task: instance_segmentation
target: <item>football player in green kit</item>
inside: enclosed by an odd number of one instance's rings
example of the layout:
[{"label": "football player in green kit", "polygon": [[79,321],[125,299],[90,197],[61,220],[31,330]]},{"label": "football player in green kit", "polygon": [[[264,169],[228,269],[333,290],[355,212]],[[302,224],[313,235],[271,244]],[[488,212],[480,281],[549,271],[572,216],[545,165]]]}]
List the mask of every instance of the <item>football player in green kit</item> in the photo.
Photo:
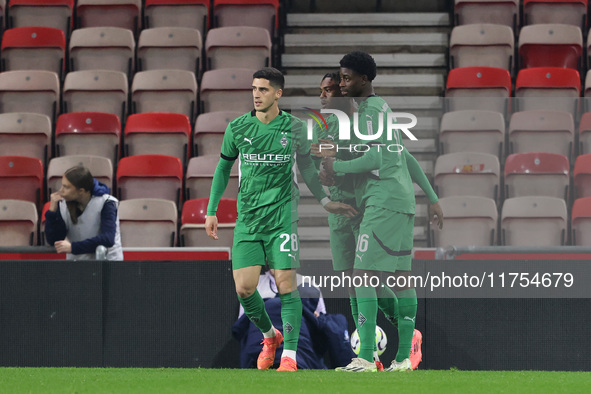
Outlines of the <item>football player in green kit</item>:
[{"label": "football player in green kit", "polygon": [[[269,369],[274,361],[276,348],[285,340],[279,371],[297,371],[296,354],[303,306],[295,282],[295,269],[299,267],[297,228],[297,203],[300,195],[295,182],[293,166],[295,160],[305,181],[314,195],[329,212],[352,216],[357,213],[353,208],[342,203],[330,201],[322,189],[315,166],[310,156],[310,142],[306,139],[305,124],[295,117],[279,109],[278,101],[283,92],[284,76],[275,68],[265,68],[254,73],[252,86],[254,110],[230,122],[226,130],[221,149],[221,157],[214,174],[205,224],[207,235],[217,240],[217,206],[228,182],[231,168],[235,160],[239,158],[240,172],[240,186],[237,203],[238,214],[232,250],[232,265],[236,291],[247,316],[263,333],[263,348],[257,360],[257,369]],[[264,302],[256,289],[262,265],[266,261],[274,271],[282,305],[283,334],[273,326],[265,309]]]}]

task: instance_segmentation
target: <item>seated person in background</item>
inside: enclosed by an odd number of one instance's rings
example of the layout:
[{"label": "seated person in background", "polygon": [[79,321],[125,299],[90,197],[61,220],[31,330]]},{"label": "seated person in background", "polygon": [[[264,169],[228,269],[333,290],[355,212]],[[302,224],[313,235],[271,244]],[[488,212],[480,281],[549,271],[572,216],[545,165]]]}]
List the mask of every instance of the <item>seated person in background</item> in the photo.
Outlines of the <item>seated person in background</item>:
[{"label": "seated person in background", "polygon": [[[353,354],[350,345],[347,320],[343,314],[327,314],[323,298],[319,289],[308,285],[302,286],[302,276],[297,274],[298,291],[300,291],[303,307],[302,320],[298,348],[298,369],[327,369],[324,358],[325,353],[329,352],[329,368],[345,365],[349,362]],[[240,306],[239,317],[233,326],[233,336],[240,341],[241,347],[240,364],[241,368],[254,368],[260,349],[260,344],[263,339],[262,334],[244,313],[242,306]],[[260,275],[257,289],[263,299],[270,318],[275,327],[281,327],[281,305],[272,269]],[[277,351],[274,365],[279,365],[281,352]]]},{"label": "seated person in background", "polygon": [[67,260],[94,260],[97,247],[102,245],[107,248],[106,260],[123,260],[118,212],[118,200],[109,194],[110,190],[107,186],[94,179],[88,168],[77,166],[66,171],[62,178],[62,186],[59,191],[51,194],[49,209],[46,213],[46,221],[45,230],[48,243],[55,246],[58,253],[67,253]]}]

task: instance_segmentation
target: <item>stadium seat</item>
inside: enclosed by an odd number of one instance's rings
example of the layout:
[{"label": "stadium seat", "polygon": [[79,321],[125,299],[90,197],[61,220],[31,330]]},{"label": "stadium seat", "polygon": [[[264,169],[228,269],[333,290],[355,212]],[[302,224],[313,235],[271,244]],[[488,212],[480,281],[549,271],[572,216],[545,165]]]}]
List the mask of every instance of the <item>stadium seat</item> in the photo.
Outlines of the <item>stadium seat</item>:
[{"label": "stadium seat", "polygon": [[56,28],[61,29],[67,38],[70,34],[73,23],[74,0],[8,0],[9,7],[8,12],[8,25],[12,28],[30,26],[39,26]]},{"label": "stadium seat", "polygon": [[128,87],[128,81],[125,73],[119,71],[99,70],[83,70],[70,72],[66,76],[63,89],[63,100],[64,112],[103,112],[116,115],[122,120],[126,119],[127,109]]},{"label": "stadium seat", "polygon": [[[186,200],[209,197],[214,172],[220,158],[219,154],[215,155],[200,156],[191,158],[187,167],[185,185],[185,192]],[[232,168],[228,185],[222,197],[237,199],[238,194],[239,183],[238,170],[238,166],[236,162]]]},{"label": "stadium seat", "polygon": [[185,166],[190,156],[190,147],[191,125],[188,117],[182,114],[170,113],[143,113],[129,116],[125,128],[124,139],[125,137],[125,155],[128,156],[148,154],[158,154],[178,157]]},{"label": "stadium seat", "polygon": [[172,201],[163,199],[149,198],[137,198],[120,201],[119,207],[119,215],[122,247],[172,247],[176,245],[177,224],[178,210],[176,204]]},{"label": "stadium seat", "polygon": [[275,37],[275,34],[279,25],[279,0],[213,0],[213,15],[215,22],[215,27],[242,26],[249,26],[265,28],[269,31],[271,37]]},{"label": "stadium seat", "polygon": [[86,155],[101,156],[109,159],[116,164],[120,157],[121,131],[121,124],[118,117],[113,114],[98,112],[74,112],[72,113],[63,114],[58,117],[56,128],[55,143],[56,156],[81,155]]},{"label": "stadium seat", "polygon": [[505,129],[505,122],[501,113],[492,111],[465,110],[444,113],[441,120],[439,140],[441,153],[470,152],[477,152],[486,153],[503,157],[504,151]]},{"label": "stadium seat", "polygon": [[560,198],[540,196],[527,196],[507,199],[504,201],[501,218],[501,224],[502,244],[512,246],[543,247],[564,245],[568,219],[566,202]]},{"label": "stadium seat", "polygon": [[519,35],[519,42],[518,46],[519,50],[520,68],[545,67],[563,67],[578,70],[582,67],[583,39],[581,29],[575,26],[556,24],[535,24],[537,25],[524,26]]},{"label": "stadium seat", "polygon": [[48,190],[47,197],[49,201],[51,193],[58,191],[61,187],[63,174],[69,169],[76,166],[83,166],[89,169],[94,178],[107,186],[111,189],[111,195],[115,195],[113,188],[113,173],[114,175],[113,164],[109,158],[85,154],[83,155],[75,155],[56,157],[50,160],[47,172],[47,186]]},{"label": "stadium seat", "polygon": [[572,69],[556,67],[535,67],[537,68],[524,69],[520,70],[516,80],[515,93],[516,111],[522,111],[540,109],[545,109],[558,110],[570,112],[576,115],[578,108],[578,100],[581,90],[581,83],[578,71]]},{"label": "stadium seat", "polygon": [[185,114],[193,123],[196,112],[197,88],[197,84],[194,72],[182,70],[151,70],[151,71],[136,72],[132,85],[132,92],[131,96],[133,109],[133,113],[161,112]]},{"label": "stadium seat", "polygon": [[200,113],[232,110],[244,113],[253,110],[252,88],[253,74],[256,70],[252,69],[230,68],[214,70],[206,71],[203,75],[200,90],[201,109]]},{"label": "stadium seat", "polygon": [[59,112],[60,94],[60,82],[57,74],[53,72],[38,70],[20,70],[16,71],[8,71],[0,73],[0,113],[21,112],[39,113],[48,116],[53,124]]},{"label": "stadium seat", "polygon": [[574,178],[573,178],[575,190],[575,198],[591,197],[591,154],[585,154],[578,156],[575,162],[574,169]]},{"label": "stadium seat", "polygon": [[506,114],[507,112],[508,99],[511,94],[511,77],[509,72],[505,69],[490,67],[464,67],[450,70],[447,80],[445,95],[445,102],[447,111],[468,110],[490,110]]},{"label": "stadium seat", "polygon": [[114,27],[90,27],[88,28],[77,29],[72,32],[69,44],[69,49],[70,71],[91,70],[106,70],[119,71],[125,73],[129,79],[134,73],[135,44],[135,40],[131,30]]},{"label": "stadium seat", "polygon": [[233,242],[234,228],[236,224],[237,215],[236,200],[228,198],[222,198],[219,203],[217,212],[218,224],[218,240],[214,240],[208,237],[205,230],[205,219],[209,198],[200,198],[186,201],[183,207],[181,219],[181,227],[180,232],[181,246],[192,247],[231,247]]},{"label": "stadium seat", "polygon": [[118,27],[131,30],[136,36],[142,27],[140,18],[142,6],[142,0],[77,0],[76,4],[77,28],[96,27]]},{"label": "stadium seat", "polygon": [[575,199],[572,210],[572,244],[578,246],[591,246],[591,197],[584,197],[586,198]]},{"label": "stadium seat", "polygon": [[491,198],[497,201],[499,196],[500,174],[500,164],[497,156],[484,153],[468,152],[459,152],[441,155],[436,160],[434,172],[434,182],[440,197],[461,196],[477,196]]},{"label": "stadium seat", "polygon": [[43,70],[55,72],[60,76],[60,81],[65,69],[66,40],[62,30],[49,27],[22,27],[6,30],[2,38],[1,52],[2,66],[2,71],[23,70]]},{"label": "stadium seat", "polygon": [[32,113],[6,113],[0,115],[0,156],[14,155],[32,157],[40,159],[45,166],[51,155],[51,149],[52,127],[49,117],[45,115]]},{"label": "stadium seat", "polygon": [[199,30],[189,28],[177,27],[162,27],[158,28],[144,29],[141,33],[138,42],[138,71],[165,69],[184,70],[193,72],[197,78],[200,78],[200,69],[202,45],[202,37]]},{"label": "stadium seat", "polygon": [[568,112],[551,110],[532,110],[530,111],[515,112],[511,117],[508,133],[509,145],[508,153],[545,152],[559,154],[571,158],[573,154],[575,130],[574,122],[572,114]]},{"label": "stadium seat", "polygon": [[583,30],[587,27],[587,16],[588,0],[523,0],[524,25],[528,25],[553,23],[558,24],[566,24],[576,26]]},{"label": "stadium seat", "polygon": [[144,10],[144,28],[171,27],[182,27],[196,29],[204,36],[208,28],[209,22],[209,8],[210,0],[146,0]]},{"label": "stadium seat", "polygon": [[220,152],[224,134],[229,122],[242,115],[242,113],[234,111],[222,111],[218,112],[211,112],[202,114],[198,116],[195,124],[194,139],[195,155],[203,156],[204,155],[218,155]]},{"label": "stadium seat", "polygon": [[547,196],[551,197],[562,198],[569,202],[568,195],[570,175],[570,165],[567,157],[559,154],[535,152],[537,153],[522,153],[512,154],[507,157],[505,164],[505,193],[504,198],[508,198],[528,196]]},{"label": "stadium seat", "polygon": [[137,155],[122,158],[119,162],[117,170],[117,177],[118,198],[122,200],[138,198],[158,198],[173,201],[180,208],[182,197],[183,170],[181,160],[175,157],[163,155]]},{"label": "stadium seat", "polygon": [[591,113],[587,112],[582,115],[580,120],[579,127],[579,137],[578,139],[579,143],[578,154],[587,154],[591,153]]},{"label": "stadium seat", "polygon": [[28,201],[34,203],[39,210],[44,199],[43,187],[44,179],[44,174],[43,165],[40,159],[20,156],[0,156],[0,199],[11,199]]},{"label": "stadium seat", "polygon": [[38,219],[37,209],[34,203],[26,201],[7,199],[0,199],[0,246],[4,247],[27,246],[36,246],[38,241],[37,233]]},{"label": "stadium seat", "polygon": [[431,229],[431,237],[434,247],[461,246],[491,246],[497,244],[496,233],[498,217],[497,207],[495,201],[489,198],[472,196],[453,196],[453,197],[440,198],[439,202],[442,209],[445,213],[445,231],[439,231]]},{"label": "stadium seat", "polygon": [[43,206],[41,215],[40,219],[39,232],[39,244],[42,245],[46,245],[45,231],[46,213],[49,209],[50,205],[50,203],[48,200]]},{"label": "stadium seat", "polygon": [[503,25],[489,24],[458,25],[452,29],[450,40],[450,68],[455,68],[479,66],[486,66],[507,69],[513,76],[514,61],[513,57],[514,53],[514,34],[511,28]]},{"label": "stadium seat", "polygon": [[208,70],[223,68],[232,68],[239,64],[241,68],[260,69],[271,65],[271,55],[272,45],[271,38],[267,30],[259,27],[241,26],[235,26],[231,27],[222,27],[209,30],[206,37],[205,46],[205,51]]},{"label": "stadium seat", "polygon": [[479,23],[487,23],[505,25],[511,27],[515,32],[519,25],[520,18],[519,7],[520,7],[519,0],[455,0],[454,17],[456,25],[465,25]]}]

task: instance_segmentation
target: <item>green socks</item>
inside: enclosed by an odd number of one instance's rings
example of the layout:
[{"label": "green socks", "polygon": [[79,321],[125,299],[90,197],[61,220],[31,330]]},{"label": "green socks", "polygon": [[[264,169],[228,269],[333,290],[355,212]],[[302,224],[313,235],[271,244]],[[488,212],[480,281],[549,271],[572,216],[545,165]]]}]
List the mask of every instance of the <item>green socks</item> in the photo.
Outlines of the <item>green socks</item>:
[{"label": "green socks", "polygon": [[299,290],[292,291],[294,292],[279,295],[281,302],[281,314],[283,326],[284,344],[284,349],[296,351],[297,349],[302,317],[302,302],[300,297]]},{"label": "green socks", "polygon": [[376,290],[377,294],[378,302],[378,306],[380,310],[384,313],[384,315],[389,322],[396,327],[398,326],[398,300],[395,294],[389,287],[384,284],[380,284]]},{"label": "green socks", "polygon": [[271,321],[266,311],[263,299],[262,298],[256,289],[255,292],[250,296],[246,298],[238,297],[239,301],[243,307],[246,315],[255,325],[258,328],[263,332],[267,332],[271,329],[272,325]]},{"label": "green socks", "polygon": [[375,331],[377,315],[378,305],[376,294],[376,289],[372,287],[361,287],[356,289],[358,310],[358,317],[357,324],[360,340],[360,348],[359,357],[371,362],[374,361],[373,356],[375,341]]},{"label": "green socks", "polygon": [[399,309],[398,324],[399,346],[395,361],[400,362],[409,357],[412,344],[412,340],[414,333],[417,310],[417,298],[415,289],[402,290],[398,294],[398,301]]}]

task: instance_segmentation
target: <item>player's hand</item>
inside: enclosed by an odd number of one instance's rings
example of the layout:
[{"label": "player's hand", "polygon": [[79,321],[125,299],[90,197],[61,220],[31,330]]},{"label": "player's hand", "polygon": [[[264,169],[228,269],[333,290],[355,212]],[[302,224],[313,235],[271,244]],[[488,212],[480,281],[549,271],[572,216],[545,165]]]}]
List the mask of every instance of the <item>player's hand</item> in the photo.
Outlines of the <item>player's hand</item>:
[{"label": "player's hand", "polygon": [[71,253],[72,251],[71,243],[70,242],[66,240],[61,240],[63,241],[57,241],[54,243],[57,253]]},{"label": "player's hand", "polygon": [[328,175],[326,171],[323,170],[319,172],[319,178],[322,185],[327,186],[333,186],[337,183],[332,175]]},{"label": "player's hand", "polygon": [[205,227],[206,232],[209,237],[215,240],[218,240],[217,229],[218,225],[218,221],[217,216],[206,216]]},{"label": "player's hand", "polygon": [[319,143],[311,143],[311,153],[316,156],[325,158],[328,157],[335,157],[337,152],[336,149],[336,145],[333,140],[325,139],[319,139]]},{"label": "player's hand", "polygon": [[332,201],[324,205],[325,210],[331,213],[336,214],[340,214],[347,217],[351,218],[357,215],[358,211],[354,208],[348,204],[343,203],[339,202]]},{"label": "player's hand", "polygon": [[50,199],[50,203],[49,210],[53,212],[56,212],[58,207],[58,203],[63,200],[63,197],[58,193],[60,192],[55,192],[51,194]]},{"label": "player's hand", "polygon": [[323,167],[328,176],[334,176],[335,173],[333,165],[334,161],[334,158],[325,158],[322,162]]},{"label": "player's hand", "polygon": [[438,201],[435,203],[430,205],[429,210],[429,217],[431,225],[438,225],[440,231],[443,227],[443,221],[444,219],[443,212]]}]

